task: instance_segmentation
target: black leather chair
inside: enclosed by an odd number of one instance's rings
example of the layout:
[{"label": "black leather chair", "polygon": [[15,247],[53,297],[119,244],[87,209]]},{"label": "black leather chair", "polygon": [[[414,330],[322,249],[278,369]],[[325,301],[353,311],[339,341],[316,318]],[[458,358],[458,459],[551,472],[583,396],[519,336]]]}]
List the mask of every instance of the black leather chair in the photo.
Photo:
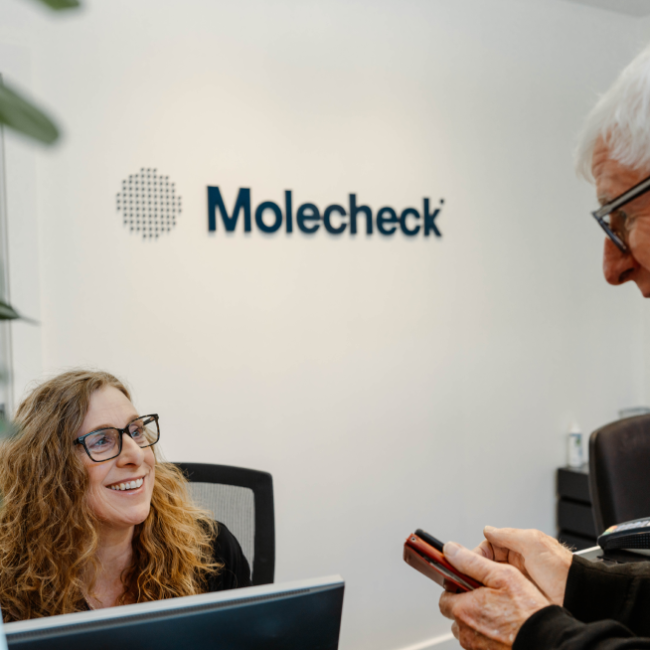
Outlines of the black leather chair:
[{"label": "black leather chair", "polygon": [[212,513],[215,519],[224,523],[238,540],[251,568],[252,585],[271,584],[274,579],[275,549],[274,505],[272,475],[266,472],[232,466],[197,463],[175,463],[183,472],[189,481],[191,494],[196,504]]},{"label": "black leather chair", "polygon": [[597,534],[600,534],[611,525],[639,518],[650,517],[650,414],[615,421],[591,433],[589,446],[590,486],[591,497]]}]

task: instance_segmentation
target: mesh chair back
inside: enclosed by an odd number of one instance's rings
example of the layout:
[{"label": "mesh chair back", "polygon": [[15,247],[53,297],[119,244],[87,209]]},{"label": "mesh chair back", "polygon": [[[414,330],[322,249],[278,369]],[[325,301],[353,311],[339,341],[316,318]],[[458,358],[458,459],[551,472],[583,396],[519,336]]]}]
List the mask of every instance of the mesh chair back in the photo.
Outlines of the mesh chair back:
[{"label": "mesh chair back", "polygon": [[590,438],[590,490],[597,533],[599,534],[612,525],[639,518],[650,517],[650,414],[615,421],[593,432]]},{"label": "mesh chair back", "polygon": [[229,466],[197,463],[176,463],[188,479],[192,498],[197,505],[211,512],[214,519],[223,522],[238,540],[251,568],[252,574],[251,578],[254,585],[273,583],[274,576],[275,552],[274,509],[272,477],[269,473],[243,468]]}]

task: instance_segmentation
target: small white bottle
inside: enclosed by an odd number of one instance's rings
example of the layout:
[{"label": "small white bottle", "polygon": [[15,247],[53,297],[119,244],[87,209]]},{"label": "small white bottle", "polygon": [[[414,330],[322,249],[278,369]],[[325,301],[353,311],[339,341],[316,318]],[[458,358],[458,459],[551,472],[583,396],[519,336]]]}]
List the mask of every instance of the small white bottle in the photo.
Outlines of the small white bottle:
[{"label": "small white bottle", "polygon": [[582,433],[579,425],[575,422],[573,422],[567,435],[567,463],[569,467],[577,468],[582,466],[584,461],[583,454]]}]

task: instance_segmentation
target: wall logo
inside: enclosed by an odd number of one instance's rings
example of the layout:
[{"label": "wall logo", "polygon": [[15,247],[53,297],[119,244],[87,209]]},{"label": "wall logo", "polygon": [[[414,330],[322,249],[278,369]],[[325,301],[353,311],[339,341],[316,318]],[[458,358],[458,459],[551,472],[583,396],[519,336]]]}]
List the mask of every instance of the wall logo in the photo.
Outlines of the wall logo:
[{"label": "wall logo", "polygon": [[141,168],[140,172],[129,176],[128,179],[122,181],[122,190],[116,195],[117,211],[122,212],[124,225],[129,227],[131,232],[142,235],[143,239],[150,240],[156,239],[164,233],[168,233],[176,224],[176,216],[181,213],[181,197],[176,195],[174,183],[169,181],[169,177],[157,174],[157,169],[147,168]]},{"label": "wall logo", "polygon": [[[359,230],[370,236],[376,231],[384,236],[392,236],[399,230],[406,236],[443,237],[436,221],[444,205],[444,199],[440,199],[439,206],[431,206],[429,198],[424,198],[421,212],[412,207],[407,207],[399,212],[388,206],[380,208],[374,216],[371,207],[358,203],[356,194],[349,194],[347,206],[336,204],[329,205],[322,212],[314,203],[303,203],[295,210],[295,224],[300,231],[307,234],[314,234],[323,226],[324,230],[333,235],[341,235],[347,231],[351,235],[356,235]],[[240,188],[232,211],[228,212],[219,187],[207,186],[208,210],[208,231],[217,231],[218,213],[226,232],[234,232],[241,214],[244,232],[252,232],[253,218],[257,229],[265,233],[275,233],[283,227],[287,234],[293,232],[294,216],[292,190],[285,191],[284,209],[275,202],[265,201],[259,204],[253,212],[251,201],[251,190],[247,188]]]}]

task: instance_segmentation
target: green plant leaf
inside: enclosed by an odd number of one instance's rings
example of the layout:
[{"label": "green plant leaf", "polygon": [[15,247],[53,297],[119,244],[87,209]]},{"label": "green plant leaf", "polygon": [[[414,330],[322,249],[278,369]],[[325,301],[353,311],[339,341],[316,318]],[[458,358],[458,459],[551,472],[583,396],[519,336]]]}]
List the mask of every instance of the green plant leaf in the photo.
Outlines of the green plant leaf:
[{"label": "green plant leaf", "polygon": [[16,310],[7,303],[0,300],[0,320],[11,320],[18,319],[21,317]]},{"label": "green plant leaf", "polygon": [[[4,301],[0,300],[0,321],[5,320],[14,320],[18,319],[34,324],[38,324],[38,322],[30,318],[21,315],[10,305]],[[2,377],[0,375],[0,381],[2,381]]]},{"label": "green plant leaf", "polygon": [[80,6],[79,0],[38,0],[43,4],[54,10],[63,10],[67,9],[76,8]]},{"label": "green plant leaf", "polygon": [[40,110],[4,84],[0,83],[0,122],[13,129],[46,144],[50,144],[56,141],[59,135],[58,129],[51,119]]}]

